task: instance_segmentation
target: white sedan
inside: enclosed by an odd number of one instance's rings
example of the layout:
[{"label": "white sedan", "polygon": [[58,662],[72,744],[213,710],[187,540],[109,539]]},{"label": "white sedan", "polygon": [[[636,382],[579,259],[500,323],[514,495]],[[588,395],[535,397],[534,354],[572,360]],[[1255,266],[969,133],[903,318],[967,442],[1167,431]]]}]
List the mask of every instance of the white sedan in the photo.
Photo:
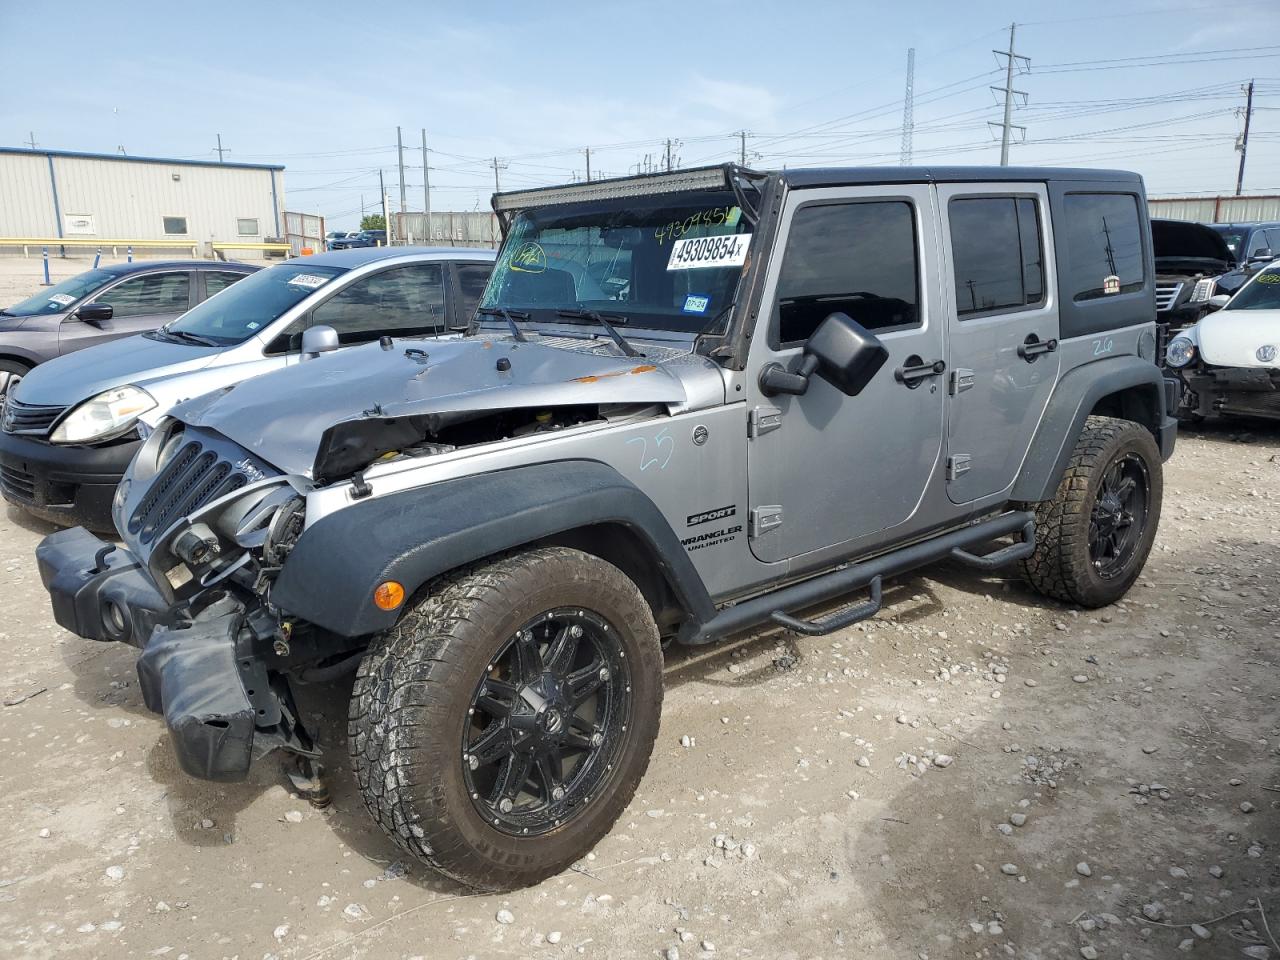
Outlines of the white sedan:
[{"label": "white sedan", "polygon": [[1216,310],[1181,332],[1169,343],[1166,353],[1166,364],[1177,373],[1185,387],[1180,413],[1194,419],[1217,414],[1253,416],[1280,419],[1280,264],[1259,272],[1232,297],[1218,296],[1209,301]]}]

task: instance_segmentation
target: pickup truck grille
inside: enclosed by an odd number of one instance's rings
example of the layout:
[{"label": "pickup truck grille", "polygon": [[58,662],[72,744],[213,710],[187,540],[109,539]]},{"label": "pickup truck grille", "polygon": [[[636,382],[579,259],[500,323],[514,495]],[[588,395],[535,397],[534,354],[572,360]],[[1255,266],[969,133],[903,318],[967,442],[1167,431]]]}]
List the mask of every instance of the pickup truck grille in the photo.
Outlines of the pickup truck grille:
[{"label": "pickup truck grille", "polygon": [[64,406],[33,405],[22,403],[11,397],[7,397],[0,420],[0,425],[6,433],[23,435],[46,436],[55,421],[68,409]]},{"label": "pickup truck grille", "polygon": [[180,446],[151,482],[150,486],[129,519],[128,532],[147,545],[177,521],[218,498],[239,489],[260,476],[253,478],[242,466],[247,460],[234,462],[226,457],[224,451],[206,443],[200,436],[189,433],[172,440]]},{"label": "pickup truck grille", "polygon": [[1155,295],[1157,312],[1164,312],[1173,308],[1177,301],[1183,287],[1183,282],[1157,282]]}]

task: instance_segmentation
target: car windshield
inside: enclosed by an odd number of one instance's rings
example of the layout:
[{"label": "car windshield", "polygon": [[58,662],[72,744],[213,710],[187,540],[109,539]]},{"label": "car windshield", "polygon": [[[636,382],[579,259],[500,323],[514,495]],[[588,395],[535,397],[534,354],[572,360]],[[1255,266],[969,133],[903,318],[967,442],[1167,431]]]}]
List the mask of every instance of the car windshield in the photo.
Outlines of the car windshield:
[{"label": "car windshield", "polygon": [[91,270],[61,282],[26,299],[13,306],[2,309],[3,314],[12,316],[25,317],[60,313],[77,301],[100,288],[120,275],[115,272],[104,270]]},{"label": "car windshield", "polygon": [[343,268],[294,262],[273,266],[250,275],[193,308],[160,330],[160,335],[181,335],[218,345],[237,344],[259,333],[293,306],[347,270]]},{"label": "car windshield", "polygon": [[1225,227],[1210,225],[1223,239],[1230,251],[1233,257],[1238,259],[1244,238],[1244,234],[1240,231]]},{"label": "car windshield", "polygon": [[1246,310],[1257,309],[1276,310],[1280,309],[1280,269],[1260,272],[1253,281],[1245,286],[1234,296],[1225,309],[1232,310]]},{"label": "car windshield", "polygon": [[596,311],[615,323],[686,333],[711,333],[726,316],[741,277],[751,239],[750,226],[730,190],[620,198],[521,211],[514,220],[482,302],[482,307],[522,313],[538,321],[566,320],[561,311]]}]

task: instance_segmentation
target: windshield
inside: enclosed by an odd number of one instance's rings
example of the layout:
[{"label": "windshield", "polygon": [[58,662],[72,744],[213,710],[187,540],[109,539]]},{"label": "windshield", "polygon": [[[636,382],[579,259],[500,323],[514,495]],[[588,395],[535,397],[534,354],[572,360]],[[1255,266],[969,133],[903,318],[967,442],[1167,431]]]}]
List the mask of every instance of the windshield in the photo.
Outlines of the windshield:
[{"label": "windshield", "polygon": [[59,313],[66,310],[72,304],[117,278],[119,274],[104,270],[92,270],[63,281],[24,300],[13,306],[3,309],[3,313],[11,316],[26,317]]},{"label": "windshield", "polygon": [[1244,234],[1240,231],[1225,227],[1210,225],[1223,239],[1230,251],[1233,257],[1238,259],[1244,238]]},{"label": "windshield", "polygon": [[624,198],[522,211],[514,220],[481,305],[525,313],[537,321],[556,321],[560,310],[591,310],[632,326],[689,333],[715,332],[733,299],[745,264],[751,236],[750,227],[730,190]]},{"label": "windshield", "polygon": [[219,346],[239,343],[260,332],[290,308],[344,272],[346,268],[287,262],[254,273],[206,300],[160,330],[160,334],[185,334]]},{"label": "windshield", "polygon": [[1232,299],[1225,309],[1232,310],[1266,309],[1273,310],[1280,309],[1280,270],[1266,270],[1258,274],[1253,281],[1242,288]]}]

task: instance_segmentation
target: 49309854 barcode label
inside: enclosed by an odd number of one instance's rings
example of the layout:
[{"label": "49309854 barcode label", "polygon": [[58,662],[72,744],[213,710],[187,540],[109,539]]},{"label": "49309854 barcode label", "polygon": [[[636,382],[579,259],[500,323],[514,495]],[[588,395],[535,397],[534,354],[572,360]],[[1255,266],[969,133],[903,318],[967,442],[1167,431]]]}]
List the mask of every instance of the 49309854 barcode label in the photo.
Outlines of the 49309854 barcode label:
[{"label": "49309854 barcode label", "polygon": [[734,234],[718,236],[684,238],[674,242],[667,267],[667,271],[690,269],[739,266],[744,265],[751,238],[751,234]]}]

